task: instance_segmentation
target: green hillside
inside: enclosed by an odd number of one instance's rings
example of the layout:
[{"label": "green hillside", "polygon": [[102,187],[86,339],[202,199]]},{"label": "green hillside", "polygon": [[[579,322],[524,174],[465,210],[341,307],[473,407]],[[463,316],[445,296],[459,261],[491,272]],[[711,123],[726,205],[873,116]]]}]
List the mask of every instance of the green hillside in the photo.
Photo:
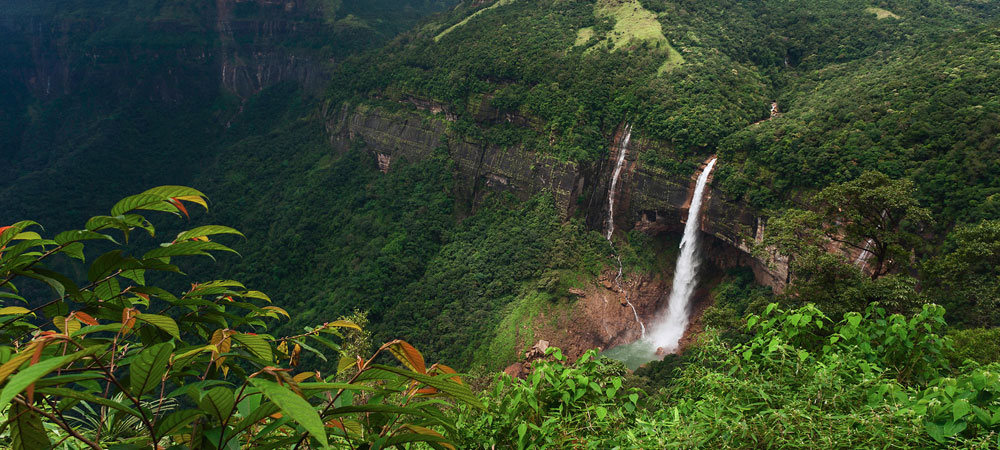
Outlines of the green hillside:
[{"label": "green hillside", "polygon": [[[0,1],[0,408],[0,449],[310,449],[997,448],[1000,439],[1000,3],[981,0],[420,0]],[[671,297],[684,224],[699,223],[690,322],[677,352],[625,363],[601,356],[602,346],[642,341]],[[718,156],[701,213],[688,216],[696,180],[712,156]]]}]

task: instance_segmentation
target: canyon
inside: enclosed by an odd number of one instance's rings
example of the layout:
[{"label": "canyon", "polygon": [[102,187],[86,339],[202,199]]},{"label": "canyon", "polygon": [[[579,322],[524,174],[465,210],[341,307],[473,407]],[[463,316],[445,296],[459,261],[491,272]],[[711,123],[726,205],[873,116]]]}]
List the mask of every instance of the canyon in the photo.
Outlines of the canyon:
[{"label": "canyon", "polygon": [[[636,133],[631,140],[624,124],[609,138],[607,158],[589,165],[560,160],[554,156],[466,140],[449,128],[455,119],[446,105],[408,98],[394,108],[366,105],[340,105],[324,110],[327,132],[333,152],[343,153],[361,141],[364,150],[374,155],[383,171],[391,170],[393,164],[420,161],[438,151],[446,151],[455,164],[455,197],[474,208],[488,192],[508,192],[523,200],[543,191],[551,192],[564,218],[583,217],[592,229],[620,232],[636,229],[652,236],[680,235],[683,231],[697,176],[705,167],[688,176],[675,175],[642,162],[642,153],[661,145]],[[558,317],[525,326],[524,336],[539,336],[574,356],[589,348],[608,348],[633,342],[642,336],[642,323],[654,320],[665,308],[671,289],[670,274],[626,274],[629,281],[619,286],[611,267],[594,285],[577,293],[577,306]],[[733,199],[709,184],[705,190],[699,230],[706,234],[700,243],[701,253],[715,268],[751,267],[758,282],[780,293],[790,278],[787,262],[773,251],[753,251],[762,240],[767,218],[744,203]],[[531,126],[531,118],[495,113],[485,100],[475,116],[484,123],[506,121]],[[699,316],[710,301],[707,290],[699,289],[696,296],[700,301],[693,306],[692,328],[699,328]],[[683,336],[682,348],[691,338]],[[521,341],[524,347],[534,342]],[[615,183],[616,167],[620,172]]]},{"label": "canyon", "polygon": [[[488,192],[509,192],[524,200],[544,190],[552,192],[560,209],[567,218],[580,213],[594,229],[605,229],[608,204],[606,200],[624,134],[623,126],[610,140],[608,158],[590,166],[561,160],[553,156],[469,141],[449,130],[449,119],[444,105],[395,111],[364,105],[353,107],[344,105],[325,111],[327,133],[334,151],[345,152],[357,140],[363,141],[365,150],[374,154],[390,168],[392,161],[419,161],[440,148],[445,149],[456,164],[457,196],[475,205]],[[643,152],[651,150],[656,143],[640,136],[637,131],[624,158],[613,221],[622,230],[638,229],[651,235],[667,232],[679,234],[683,229],[697,173],[686,176],[675,175],[641,162]],[[753,268],[758,281],[780,292],[789,280],[787,263],[778,257],[762,258],[752,254],[752,248],[762,240],[767,220],[762,213],[709,185],[706,190],[700,229],[711,237],[704,244],[710,259],[720,267],[747,266]],[[595,199],[588,204],[580,198]]]},{"label": "canyon", "polygon": [[[284,2],[219,0],[190,16],[138,18],[142,32],[164,38],[162,43],[122,45],[131,32],[119,30],[124,19],[112,16],[100,19],[79,20],[56,16],[0,16],[0,32],[14,56],[0,71],[0,76],[24,108],[35,101],[50,102],[73,96],[99,94],[107,104],[137,102],[156,106],[229,98],[241,105],[270,86],[283,83],[295,84],[308,94],[320,95],[337,63],[330,52],[312,44],[336,38],[321,13],[305,0]],[[564,218],[580,217],[593,229],[626,233],[634,228],[654,236],[682,233],[694,187],[694,174],[674,174],[644,162],[643,154],[666,145],[636,132],[630,143],[624,122],[608,139],[606,159],[583,164],[516,147],[506,148],[467,139],[452,129],[458,115],[452,106],[426,99],[406,97],[395,101],[376,98],[362,105],[327,104],[321,112],[333,153],[343,153],[360,141],[385,173],[402,162],[418,162],[439,151],[446,151],[454,163],[455,197],[474,209],[490,192],[508,192],[523,200],[544,191],[551,192]],[[668,274],[626,274],[627,282],[617,283],[614,276],[604,277],[610,286],[597,282],[579,295],[579,306],[547,331],[552,341],[573,353],[596,347],[606,348],[633,341],[642,334],[640,322],[650,320],[663,308],[671,288]],[[699,229],[706,234],[703,253],[716,267],[750,266],[759,282],[780,291],[789,279],[787,264],[775,257],[763,259],[751,249],[760,241],[767,222],[760,212],[708,185]],[[504,123],[540,131],[541,120],[515,112],[499,111],[485,97],[470,111],[475,123],[485,126]],[[216,118],[228,127],[234,108]],[[105,29],[121,31],[122,37],[105,36]],[[77,38],[91,35],[105,38],[84,40]]]}]

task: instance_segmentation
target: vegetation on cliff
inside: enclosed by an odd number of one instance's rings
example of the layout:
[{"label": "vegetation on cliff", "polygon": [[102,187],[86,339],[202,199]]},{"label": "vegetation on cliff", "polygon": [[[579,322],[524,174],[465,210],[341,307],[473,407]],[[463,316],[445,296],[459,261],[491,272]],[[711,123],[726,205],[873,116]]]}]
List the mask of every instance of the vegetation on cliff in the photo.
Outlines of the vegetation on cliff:
[{"label": "vegetation on cliff", "polygon": [[[0,65],[0,335],[0,445],[15,448],[323,448],[721,448],[996,447],[1000,433],[1000,311],[1000,177],[997,4],[973,0],[921,1],[552,0],[444,1],[393,1],[189,2],[1,2]],[[712,268],[704,334],[684,351],[633,372],[591,351],[572,359],[553,347],[518,380],[493,373],[521,357],[543,315],[566,308],[615,261],[607,241],[585,225],[586,198],[600,188],[600,168],[618,128],[634,124],[637,163],[686,179],[710,153],[721,158],[713,183],[719,194],[766,215],[755,256],[787,258],[793,276],[782,294],[754,284],[750,268]],[[549,192],[486,192],[455,177],[457,139],[578,162],[582,190],[569,219]],[[411,117],[447,124],[446,137],[421,160],[394,159],[383,167],[365,142],[342,132],[351,149],[334,153],[329,143],[332,117],[360,104],[390,110],[426,109]],[[627,276],[662,270],[662,241],[634,230],[613,237]],[[86,221],[96,205],[157,185],[114,206],[112,213]],[[158,212],[173,213],[192,223],[146,221]],[[442,13],[391,39],[431,10]],[[264,83],[269,66],[290,77]],[[216,201],[208,212],[206,194],[176,184],[198,185]],[[198,226],[204,220],[236,227]]]}]

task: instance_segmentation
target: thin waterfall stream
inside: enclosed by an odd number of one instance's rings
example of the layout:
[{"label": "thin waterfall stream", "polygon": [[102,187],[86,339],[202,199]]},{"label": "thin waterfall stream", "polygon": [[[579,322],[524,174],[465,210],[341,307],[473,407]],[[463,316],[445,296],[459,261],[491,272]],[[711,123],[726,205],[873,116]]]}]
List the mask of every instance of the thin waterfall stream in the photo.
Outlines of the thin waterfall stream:
[{"label": "thin waterfall stream", "polygon": [[623,268],[620,256],[619,256],[612,240],[614,229],[614,206],[616,190],[621,173],[631,136],[632,126],[626,125],[624,131],[623,136],[618,149],[618,156],[615,167],[613,171],[611,182],[608,193],[608,214],[606,220],[606,238],[614,253],[618,266],[618,270],[615,279],[615,284],[624,297],[627,304],[631,309],[634,315],[636,322],[639,324],[641,332],[641,338],[645,338],[646,334],[646,329],[629,297],[628,292],[622,285],[623,275]]},{"label": "thin waterfall stream", "polygon": [[610,243],[614,229],[614,206],[616,190],[627,151],[631,136],[632,126],[626,125],[622,139],[619,146],[617,162],[611,178],[611,184],[608,191],[608,212],[606,220],[606,238]]}]

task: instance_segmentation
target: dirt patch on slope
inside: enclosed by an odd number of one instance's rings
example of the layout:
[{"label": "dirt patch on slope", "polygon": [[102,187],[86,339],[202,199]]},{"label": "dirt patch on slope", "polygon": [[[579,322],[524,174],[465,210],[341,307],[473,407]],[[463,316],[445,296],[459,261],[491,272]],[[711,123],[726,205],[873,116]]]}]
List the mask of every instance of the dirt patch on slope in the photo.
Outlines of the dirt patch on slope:
[{"label": "dirt patch on slope", "polygon": [[[592,348],[604,349],[632,342],[641,337],[642,329],[635,318],[636,312],[643,323],[649,323],[660,310],[666,307],[671,287],[671,280],[659,275],[628,276],[623,282],[621,291],[614,282],[616,270],[610,268],[605,270],[595,284],[574,291],[576,299],[573,307],[561,309],[556,318],[540,314],[533,325],[536,338],[549,341],[551,345],[561,348],[568,357],[573,358]],[[635,314],[629,304],[629,300],[635,308]]]}]

